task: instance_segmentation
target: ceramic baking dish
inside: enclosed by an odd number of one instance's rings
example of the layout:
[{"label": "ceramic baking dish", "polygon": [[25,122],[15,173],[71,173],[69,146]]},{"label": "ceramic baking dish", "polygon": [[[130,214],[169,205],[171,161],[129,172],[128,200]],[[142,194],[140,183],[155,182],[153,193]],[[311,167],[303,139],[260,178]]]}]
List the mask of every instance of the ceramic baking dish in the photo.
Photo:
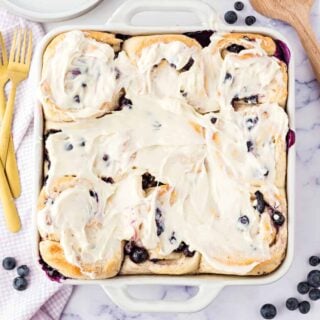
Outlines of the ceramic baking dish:
[{"label": "ceramic baking dish", "polygon": [[[270,283],[279,279],[286,273],[293,259],[294,239],[294,198],[295,164],[295,149],[293,145],[288,151],[287,186],[288,208],[288,244],[286,256],[281,266],[271,274],[255,277],[249,276],[199,275],[169,276],[157,275],[118,276],[112,279],[98,280],[78,280],[66,279],[64,283],[77,285],[92,284],[101,285],[112,301],[123,309],[138,312],[195,312],[207,306],[225,286],[234,285],[258,285]],[[105,25],[97,26],[86,25],[78,26],[65,26],[51,31],[43,40],[37,51],[32,68],[32,75],[35,86],[39,85],[42,65],[42,55],[49,41],[59,33],[74,29],[107,31],[132,35],[163,33],[181,33],[189,31],[197,31],[211,29],[215,29],[214,24],[215,11],[206,3],[196,0],[182,0],[178,1],[168,0],[151,1],[147,0],[130,0],[119,7]],[[127,287],[132,285],[172,285],[195,286],[199,289],[197,293],[187,301],[173,301],[155,300],[148,301],[137,299],[129,295]],[[33,224],[34,228],[34,258],[39,262],[39,252],[38,248],[39,236],[36,225],[36,203],[42,184],[43,160],[43,117],[41,105],[38,100],[35,109],[35,178]],[[187,12],[195,14],[200,22],[200,25],[192,26],[141,27],[132,24],[132,17],[141,12],[169,12]],[[292,54],[288,68],[289,76],[289,84],[287,109],[290,127],[294,131],[294,112],[295,108],[294,97],[295,92],[294,83],[294,56],[287,39],[276,31],[264,28],[246,27],[224,27],[224,31],[235,32],[247,32],[263,34],[281,40],[287,44]]]}]

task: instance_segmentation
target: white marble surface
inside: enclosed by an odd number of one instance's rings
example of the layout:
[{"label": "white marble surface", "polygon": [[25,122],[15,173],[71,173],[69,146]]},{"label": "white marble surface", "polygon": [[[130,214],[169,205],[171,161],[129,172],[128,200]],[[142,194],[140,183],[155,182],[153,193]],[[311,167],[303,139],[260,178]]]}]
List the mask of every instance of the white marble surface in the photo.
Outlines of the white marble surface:
[{"label": "white marble surface", "polygon": [[[308,61],[295,33],[292,28],[278,21],[271,21],[258,15],[258,24],[275,28],[287,36],[291,42],[295,51],[296,59],[296,115],[297,137],[296,196],[296,242],[294,263],[288,273],[280,280],[273,284],[264,286],[226,287],[206,309],[193,314],[134,314],[123,311],[113,304],[100,287],[96,286],[77,286],[62,316],[62,320],[107,320],[115,319],[120,320],[133,319],[146,320],[157,319],[228,320],[232,319],[247,320],[260,320],[259,311],[260,306],[267,302],[274,303],[278,308],[278,319],[285,320],[293,320],[298,319],[313,320],[320,319],[320,302],[312,304],[311,312],[307,315],[301,315],[297,312],[285,311],[284,302],[288,296],[296,296],[302,298],[296,291],[296,283],[304,279],[309,269],[307,261],[308,257],[313,254],[320,254],[320,212],[319,208],[320,190],[320,85],[316,82]],[[123,0],[105,0],[91,12],[81,17],[67,22],[46,24],[45,29],[49,30],[58,25],[71,24],[100,24],[105,22]],[[149,287],[144,286],[132,290],[136,296],[152,299],[184,299],[191,295],[196,290],[185,287],[161,287],[157,286]],[[211,5],[213,5],[221,15],[227,10],[232,9],[234,0],[210,0]],[[320,0],[316,0],[312,16],[313,25],[320,39]],[[164,22],[179,23],[173,15],[162,16],[157,19],[145,18],[144,23],[156,22],[157,24]],[[178,15],[185,23],[194,22],[190,16]],[[246,0],[246,10],[241,13],[242,17],[252,12]],[[243,18],[237,24],[243,24]]]}]

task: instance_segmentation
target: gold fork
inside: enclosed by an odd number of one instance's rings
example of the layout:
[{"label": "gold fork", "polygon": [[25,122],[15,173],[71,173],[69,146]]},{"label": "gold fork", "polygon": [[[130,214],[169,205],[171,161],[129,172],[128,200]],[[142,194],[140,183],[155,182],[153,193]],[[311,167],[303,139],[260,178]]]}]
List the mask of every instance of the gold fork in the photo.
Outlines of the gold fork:
[{"label": "gold fork", "polygon": [[13,40],[10,52],[8,67],[8,75],[11,82],[11,88],[4,115],[0,131],[0,155],[2,163],[6,163],[10,138],[10,134],[11,130],[14,111],[14,104],[17,86],[21,82],[27,78],[30,68],[31,59],[32,51],[32,35],[31,31],[23,30],[15,30]]},{"label": "gold fork", "polygon": [[[18,169],[15,155],[14,151],[14,147],[13,143],[12,136],[10,136],[9,146],[7,159],[6,163],[2,163],[5,168],[7,177],[10,187],[12,195],[16,198],[20,196],[21,192],[21,188]],[[9,78],[7,70],[8,64],[7,54],[5,44],[1,32],[0,33],[0,49],[1,47],[0,56],[0,118],[1,120],[5,112],[5,108],[6,102],[4,89],[7,82],[8,82]]]}]

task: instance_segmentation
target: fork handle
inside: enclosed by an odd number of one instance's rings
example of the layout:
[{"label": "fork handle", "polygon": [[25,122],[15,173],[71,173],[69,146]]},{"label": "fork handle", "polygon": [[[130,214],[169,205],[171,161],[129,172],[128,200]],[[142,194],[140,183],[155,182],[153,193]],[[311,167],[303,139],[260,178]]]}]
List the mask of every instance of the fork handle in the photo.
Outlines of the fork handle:
[{"label": "fork handle", "polygon": [[2,203],[5,221],[10,232],[17,232],[21,229],[21,225],[20,220],[17,209],[15,205],[5,173],[4,168],[1,162],[0,163],[0,198]]},{"label": "fork handle", "polygon": [[[18,198],[20,196],[21,192],[21,187],[18,168],[15,154],[13,140],[11,135],[10,137],[8,153],[7,158],[6,164],[2,166],[5,166],[6,175],[10,186],[11,192],[14,198]],[[4,90],[0,90],[0,113],[1,119],[3,118],[5,111],[5,97]]]},{"label": "fork handle", "polygon": [[17,84],[16,82],[12,81],[11,84],[11,88],[8,100],[6,105],[5,112],[0,130],[0,157],[2,164],[5,164],[7,160],[7,156],[8,152],[10,137],[14,111],[14,104],[16,92]]}]

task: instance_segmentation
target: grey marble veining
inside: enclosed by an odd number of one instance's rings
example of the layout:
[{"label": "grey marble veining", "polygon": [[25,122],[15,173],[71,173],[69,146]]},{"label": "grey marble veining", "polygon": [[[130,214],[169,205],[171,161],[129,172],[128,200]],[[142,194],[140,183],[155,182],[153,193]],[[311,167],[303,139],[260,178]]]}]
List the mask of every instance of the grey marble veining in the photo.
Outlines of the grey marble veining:
[{"label": "grey marble veining", "polygon": [[[272,21],[257,15],[258,19],[258,25],[266,26],[276,29],[287,36],[293,47],[296,59],[296,132],[297,142],[296,185],[296,230],[295,257],[294,262],[288,273],[281,279],[275,283],[264,286],[226,287],[208,307],[200,312],[192,314],[152,314],[148,313],[140,314],[125,312],[113,304],[100,287],[96,286],[80,286],[76,288],[62,316],[62,320],[161,320],[171,319],[176,320],[227,320],[231,319],[244,320],[260,320],[259,309],[262,304],[269,302],[277,305],[279,315],[276,319],[287,320],[299,319],[312,320],[320,319],[320,302],[312,304],[311,312],[307,315],[301,315],[297,312],[290,312],[285,310],[284,301],[291,296],[302,298],[296,291],[296,283],[305,279],[307,273],[310,269],[307,263],[308,257],[313,254],[320,254],[320,91],[320,86],[316,81],[307,58],[295,33],[291,27],[279,21]],[[196,291],[193,287],[178,287],[142,286],[133,288],[132,294],[145,299],[186,299]],[[118,0],[105,0],[101,5],[86,15],[71,21],[71,23],[104,23],[122,1]],[[234,1],[230,0],[208,0],[222,16],[225,11],[232,9]],[[320,1],[316,0],[312,14],[312,23],[320,40]],[[243,1],[247,4],[245,11],[241,13],[242,17],[253,12],[248,5],[248,1]],[[47,24],[45,28],[50,29],[63,23]],[[243,19],[239,19],[238,24],[243,24]]]}]

